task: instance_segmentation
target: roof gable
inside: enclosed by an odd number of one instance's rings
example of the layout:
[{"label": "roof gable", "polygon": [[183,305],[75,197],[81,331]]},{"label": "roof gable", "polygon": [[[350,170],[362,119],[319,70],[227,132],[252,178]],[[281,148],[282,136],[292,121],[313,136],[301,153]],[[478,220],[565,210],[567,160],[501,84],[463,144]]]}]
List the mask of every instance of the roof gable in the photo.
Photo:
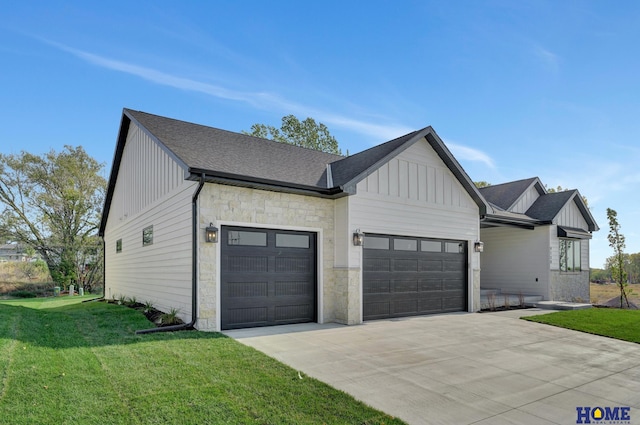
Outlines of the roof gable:
[{"label": "roof gable", "polygon": [[510,211],[533,185],[540,195],[542,195],[546,193],[542,184],[537,177],[530,178],[506,183],[484,187],[480,189],[480,193],[484,196],[487,201],[506,211]]},{"label": "roof gable", "polygon": [[587,224],[589,231],[597,231],[599,228],[578,190],[575,189],[561,192],[549,193],[542,196],[527,210],[526,215],[532,218],[545,222],[552,222],[570,202],[574,202]]},{"label": "roof gable", "polygon": [[390,160],[419,141],[424,140],[430,145],[478,206],[482,216],[490,207],[480,193],[462,167],[448,149],[444,143],[430,126],[417,131],[412,132],[393,140],[371,148],[354,155],[344,158],[331,164],[330,166],[334,184],[349,193],[354,193],[357,184]]}]

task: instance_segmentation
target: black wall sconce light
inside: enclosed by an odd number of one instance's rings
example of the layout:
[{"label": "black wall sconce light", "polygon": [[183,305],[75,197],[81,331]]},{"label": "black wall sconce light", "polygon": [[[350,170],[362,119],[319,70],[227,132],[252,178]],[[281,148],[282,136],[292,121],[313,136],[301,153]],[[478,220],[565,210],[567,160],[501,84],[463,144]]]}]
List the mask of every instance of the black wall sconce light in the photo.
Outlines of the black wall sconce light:
[{"label": "black wall sconce light", "polygon": [[474,251],[480,253],[482,253],[484,249],[484,243],[480,241],[476,241],[474,244]]},{"label": "black wall sconce light", "polygon": [[217,243],[218,241],[218,228],[211,223],[207,226],[205,230],[206,242],[209,243]]},{"label": "black wall sconce light", "polygon": [[353,234],[353,245],[356,246],[363,246],[364,240],[364,233],[361,232],[360,229],[356,229],[356,230]]}]

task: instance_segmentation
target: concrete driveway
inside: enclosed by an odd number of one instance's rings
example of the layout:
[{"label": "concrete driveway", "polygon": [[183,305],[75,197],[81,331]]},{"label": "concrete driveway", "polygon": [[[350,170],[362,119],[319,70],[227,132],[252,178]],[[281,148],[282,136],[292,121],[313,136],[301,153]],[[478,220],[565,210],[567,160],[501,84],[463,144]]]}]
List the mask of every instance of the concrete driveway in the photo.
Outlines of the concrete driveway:
[{"label": "concrete driveway", "polygon": [[[275,358],[306,374],[344,391],[372,406],[412,424],[577,424],[577,407],[630,407],[630,420],[616,423],[640,424],[640,345],[519,320],[521,315],[547,313],[539,310],[521,310],[501,313],[465,313],[368,322],[357,326],[306,324],[230,331],[226,334]],[[591,423],[608,424],[612,422],[591,419]]]}]

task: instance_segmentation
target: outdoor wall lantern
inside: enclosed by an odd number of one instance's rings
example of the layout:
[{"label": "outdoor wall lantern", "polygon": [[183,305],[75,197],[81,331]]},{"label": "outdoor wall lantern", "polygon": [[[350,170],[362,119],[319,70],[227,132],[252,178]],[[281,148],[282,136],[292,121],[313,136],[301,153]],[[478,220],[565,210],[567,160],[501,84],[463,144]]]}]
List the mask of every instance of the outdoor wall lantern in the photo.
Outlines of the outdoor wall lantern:
[{"label": "outdoor wall lantern", "polygon": [[206,240],[207,243],[217,243],[218,241],[218,228],[212,225],[214,224],[210,222],[209,226],[207,226],[205,230]]},{"label": "outdoor wall lantern", "polygon": [[474,244],[474,251],[480,253],[482,253],[484,249],[484,243],[480,241],[476,241]]},{"label": "outdoor wall lantern", "polygon": [[353,234],[353,245],[356,246],[363,246],[364,238],[364,233],[361,232],[360,229],[356,229],[356,230]]}]

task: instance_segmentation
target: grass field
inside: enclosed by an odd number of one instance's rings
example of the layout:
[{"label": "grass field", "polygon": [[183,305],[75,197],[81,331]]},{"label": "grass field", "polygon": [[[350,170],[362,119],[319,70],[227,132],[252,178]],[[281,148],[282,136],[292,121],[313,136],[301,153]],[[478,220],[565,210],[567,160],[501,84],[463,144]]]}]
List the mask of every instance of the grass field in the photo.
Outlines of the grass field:
[{"label": "grass field", "polygon": [[[620,295],[619,287],[614,284],[599,284],[591,283],[590,288],[590,293],[591,303],[596,304],[604,303],[614,297],[619,297]],[[629,297],[629,301],[640,305],[640,284],[632,284],[627,287],[633,290],[632,294]]]},{"label": "grass field", "polygon": [[152,326],[141,313],[123,306],[98,302],[80,303],[81,296],[0,301],[0,424],[313,424],[399,424],[403,422],[364,405],[346,394],[304,375],[300,379],[298,372],[257,351],[221,334],[191,331],[137,335],[134,331]]},{"label": "grass field", "polygon": [[626,310],[611,308],[590,308],[592,309],[556,312],[544,315],[525,317],[522,319],[561,327],[614,338],[631,342],[640,343],[640,310]]}]

